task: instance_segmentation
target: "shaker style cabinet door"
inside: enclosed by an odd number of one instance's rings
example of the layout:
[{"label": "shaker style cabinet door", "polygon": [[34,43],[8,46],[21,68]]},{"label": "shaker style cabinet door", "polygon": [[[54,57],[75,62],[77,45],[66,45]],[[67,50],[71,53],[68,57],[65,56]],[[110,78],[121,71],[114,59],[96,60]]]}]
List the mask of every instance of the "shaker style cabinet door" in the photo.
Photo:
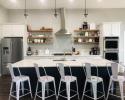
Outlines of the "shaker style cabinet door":
[{"label": "shaker style cabinet door", "polygon": [[120,22],[116,22],[112,23],[112,35],[115,36],[120,36]]},{"label": "shaker style cabinet door", "polygon": [[103,24],[103,36],[120,36],[120,24],[122,23],[118,22],[106,22],[104,23]]},{"label": "shaker style cabinet door", "polygon": [[103,36],[110,36],[112,32],[112,25],[108,23],[104,23],[103,26]]}]

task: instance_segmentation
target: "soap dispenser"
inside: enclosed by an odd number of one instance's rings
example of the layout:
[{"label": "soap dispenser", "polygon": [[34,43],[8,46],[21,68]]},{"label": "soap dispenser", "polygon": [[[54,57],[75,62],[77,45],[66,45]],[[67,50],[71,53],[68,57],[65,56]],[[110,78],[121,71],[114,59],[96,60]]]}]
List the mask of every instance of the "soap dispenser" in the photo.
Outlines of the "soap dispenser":
[{"label": "soap dispenser", "polygon": [[31,47],[28,47],[27,50],[27,56],[31,56],[32,54],[32,52]]}]

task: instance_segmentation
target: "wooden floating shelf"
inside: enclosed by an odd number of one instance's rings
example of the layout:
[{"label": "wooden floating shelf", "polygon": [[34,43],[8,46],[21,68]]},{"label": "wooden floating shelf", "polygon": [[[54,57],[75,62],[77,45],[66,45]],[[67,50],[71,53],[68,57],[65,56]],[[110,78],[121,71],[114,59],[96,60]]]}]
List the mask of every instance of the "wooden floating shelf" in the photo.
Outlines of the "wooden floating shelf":
[{"label": "wooden floating shelf", "polygon": [[99,36],[75,36],[77,37],[73,37],[76,38],[99,38]]},{"label": "wooden floating shelf", "polygon": [[43,32],[47,32],[45,33],[49,32],[53,32],[53,30],[28,30],[28,32],[38,32],[36,33]]},{"label": "wooden floating shelf", "polygon": [[[73,37],[74,39],[74,43],[77,44],[89,44],[87,45],[91,44],[95,44],[99,45],[99,38],[100,38],[99,34],[99,30],[97,29],[85,29],[87,30],[81,29],[76,29],[78,30],[74,30],[74,32],[78,32],[76,33],[78,34]],[[80,41],[82,42],[79,42],[79,40],[80,38],[81,40]],[[82,32],[85,32],[83,35]],[[86,33],[86,32],[88,32],[87,36]],[[88,41],[91,39],[91,42]]]},{"label": "wooden floating shelf", "polygon": [[[50,34],[51,33],[53,32],[53,29],[52,28],[45,28],[43,27],[40,29],[39,30],[32,30],[31,27],[29,25],[27,27],[27,31],[30,32],[31,36],[30,35],[27,37],[27,42],[29,45],[42,45],[42,44],[50,44],[53,43],[52,39],[53,39],[52,34]],[[41,36],[37,34],[36,33],[42,34],[41,35],[44,34],[43,36]],[[50,34],[50,36],[47,35],[45,35],[46,33],[49,33]],[[45,34],[44,34],[45,33]]]},{"label": "wooden floating shelf", "polygon": [[28,37],[28,39],[52,39],[54,37]]},{"label": "wooden floating shelf", "polygon": [[27,26],[27,31],[30,32],[37,32],[35,33],[43,32],[47,32],[45,33],[49,32],[53,32],[53,29],[49,28],[36,30],[31,29],[31,28],[28,24]]},{"label": "wooden floating shelf", "polygon": [[53,42],[45,42],[43,43],[27,43],[30,44],[34,45],[37,44],[51,44]]},{"label": "wooden floating shelf", "polygon": [[73,42],[76,44],[99,44],[99,42]]},{"label": "wooden floating shelf", "polygon": [[96,30],[92,30],[86,29],[88,30],[74,30],[74,32],[98,32],[100,30],[94,29]]}]

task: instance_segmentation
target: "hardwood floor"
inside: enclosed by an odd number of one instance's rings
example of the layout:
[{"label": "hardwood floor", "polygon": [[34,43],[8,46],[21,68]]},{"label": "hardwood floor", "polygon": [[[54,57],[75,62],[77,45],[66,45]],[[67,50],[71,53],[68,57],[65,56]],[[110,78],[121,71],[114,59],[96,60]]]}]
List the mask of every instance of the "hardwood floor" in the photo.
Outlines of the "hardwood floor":
[{"label": "hardwood floor", "polygon": [[[4,76],[0,77],[0,100],[8,100],[10,87],[11,79],[11,77],[9,76]],[[29,96],[24,97],[19,100],[34,100],[30,98],[30,94]],[[108,100],[121,100],[119,98],[115,98],[110,96]],[[47,99],[45,100],[56,100],[54,97],[53,98]],[[76,98],[70,99],[73,100],[77,100],[77,96]],[[67,100],[62,98],[61,98],[58,100]],[[86,100],[90,100],[87,98],[83,99]],[[12,98],[11,98],[11,100],[16,100]],[[38,98],[37,98],[37,100],[42,100]],[[102,98],[101,100],[103,100]]]},{"label": "hardwood floor", "polygon": [[10,85],[11,78],[8,76],[4,76],[0,77],[0,100],[7,100],[8,98]]}]

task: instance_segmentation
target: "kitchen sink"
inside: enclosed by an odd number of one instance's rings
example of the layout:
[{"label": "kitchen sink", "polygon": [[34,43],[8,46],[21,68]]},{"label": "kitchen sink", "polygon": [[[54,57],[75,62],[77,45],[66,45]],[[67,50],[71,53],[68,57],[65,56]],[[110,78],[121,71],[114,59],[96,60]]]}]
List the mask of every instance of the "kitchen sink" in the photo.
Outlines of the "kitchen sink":
[{"label": "kitchen sink", "polygon": [[68,59],[63,58],[59,59],[53,59],[53,61],[77,61],[74,59]]},{"label": "kitchen sink", "polygon": [[66,53],[62,52],[58,52],[60,53],[53,53],[54,56],[61,56],[72,55],[72,53],[70,52],[64,52]]}]

